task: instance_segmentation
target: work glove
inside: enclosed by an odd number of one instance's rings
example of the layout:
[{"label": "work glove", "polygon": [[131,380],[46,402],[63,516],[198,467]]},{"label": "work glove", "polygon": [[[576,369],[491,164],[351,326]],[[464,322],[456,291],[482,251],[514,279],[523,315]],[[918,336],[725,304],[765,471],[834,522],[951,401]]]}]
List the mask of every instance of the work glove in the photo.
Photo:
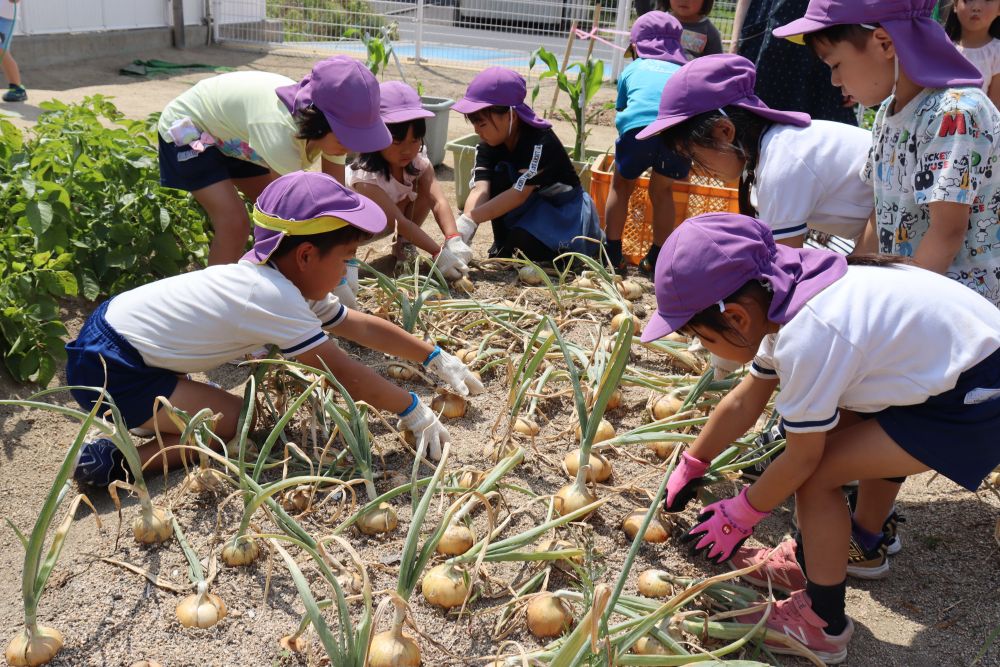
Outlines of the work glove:
[{"label": "work glove", "polygon": [[664,503],[664,510],[668,512],[681,512],[694,496],[703,482],[703,477],[708,468],[709,464],[692,456],[687,452],[683,452],[677,465],[671,474],[667,484],[666,497]]},{"label": "work glove", "polygon": [[424,363],[425,367],[446,384],[456,393],[464,397],[481,393],[484,388],[482,383],[465,364],[452,355],[436,346]]},{"label": "work glove", "polygon": [[461,235],[448,237],[444,245],[463,262],[467,264],[471,261],[473,254],[471,247],[462,239]]},{"label": "work glove", "polygon": [[403,430],[409,430],[414,434],[418,456],[424,453],[432,460],[438,461],[441,456],[443,445],[450,442],[450,435],[435,413],[412,392],[410,393],[414,402],[406,412],[400,414],[398,429]]},{"label": "work glove", "polygon": [[729,559],[734,552],[750,537],[754,528],[769,513],[756,510],[747,499],[747,491],[749,487],[745,486],[736,497],[722,500],[705,507],[698,518],[699,523],[684,536],[683,540],[687,542],[698,540],[693,548],[695,552],[707,552],[707,559],[719,564]]},{"label": "work glove", "polygon": [[471,243],[476,233],[478,226],[469,216],[463,213],[456,221],[457,230],[461,237],[461,239],[467,246],[471,246]]},{"label": "work glove", "polygon": [[714,354],[711,354],[711,366],[713,370],[713,379],[719,381],[724,379],[734,372],[742,367],[742,363],[721,358]]},{"label": "work glove", "polygon": [[467,274],[469,270],[465,262],[457,256],[446,246],[442,246],[435,258],[438,268],[446,279],[450,281],[458,280]]},{"label": "work glove", "polygon": [[358,293],[360,285],[359,280],[359,263],[357,259],[347,260],[345,278],[350,288],[355,295]]},{"label": "work glove", "polygon": [[338,298],[341,304],[350,309],[358,310],[358,304],[354,290],[351,289],[347,277],[344,277],[334,289],[332,293]]}]

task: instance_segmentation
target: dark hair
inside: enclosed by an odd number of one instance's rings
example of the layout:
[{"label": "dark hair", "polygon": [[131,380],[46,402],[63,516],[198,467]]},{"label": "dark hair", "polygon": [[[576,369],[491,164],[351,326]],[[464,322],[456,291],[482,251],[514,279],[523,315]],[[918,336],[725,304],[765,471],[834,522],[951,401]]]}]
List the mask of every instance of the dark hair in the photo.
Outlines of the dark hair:
[{"label": "dark hair", "polygon": [[730,120],[735,128],[734,140],[747,163],[739,184],[739,201],[740,213],[756,218],[757,212],[750,202],[750,191],[755,181],[755,172],[760,156],[761,137],[775,123],[740,107],[728,106],[721,110],[715,110],[700,114],[662,132],[662,140],[668,149],[686,155],[691,155],[691,147],[696,146],[721,150],[712,135],[712,130],[718,122],[724,119]]},{"label": "dark hair", "polygon": [[[832,45],[846,41],[850,43],[858,50],[863,50],[874,31],[859,24],[839,24],[814,32],[803,35],[803,41],[815,54],[817,45],[821,43]],[[879,24],[869,24],[878,28]]]},{"label": "dark hair", "polygon": [[[711,13],[714,5],[714,0],[703,0],[702,8],[699,15],[706,16]],[[671,5],[670,0],[665,0],[664,4],[666,12],[671,10]]]},{"label": "dark hair", "polygon": [[[728,343],[742,347],[749,347],[749,343],[732,328],[717,304],[714,304],[697,313],[683,326],[677,330],[681,333],[691,336],[697,335],[697,329],[709,329],[719,333]],[[745,305],[748,301],[754,303],[766,314],[769,309],[773,295],[770,285],[762,281],[750,280],[735,292],[722,300],[723,303],[741,302]],[[862,254],[847,257],[848,266],[866,266],[886,268],[895,268],[902,265],[916,265],[911,258],[884,254]]]},{"label": "dark hair", "polygon": [[351,225],[334,230],[310,235],[285,235],[270,257],[272,259],[277,259],[294,250],[300,245],[308,242],[317,247],[323,256],[337,246],[344,245],[354,242],[364,242],[370,240],[374,235]]},{"label": "dark hair", "polygon": [[332,131],[328,122],[324,114],[312,104],[292,114],[298,128],[296,138],[308,140],[317,139],[321,139]]},{"label": "dark hair", "polygon": [[[391,179],[390,166],[379,151],[358,154],[351,164],[352,169],[378,173],[382,174],[384,178]],[[406,137],[412,126],[414,138],[423,140],[426,134],[426,123],[424,117],[403,122],[387,124],[386,125],[394,141],[403,141]],[[420,174],[420,170],[411,162],[404,169],[405,173],[415,177]]]},{"label": "dark hair", "polygon": [[[961,38],[962,28],[957,16],[956,8],[952,6],[952,10],[949,13],[944,26],[945,31],[948,36],[953,42],[957,42]],[[991,24],[988,32],[991,37],[1000,39],[1000,17],[996,17]],[[958,0],[954,3],[957,5]]]},{"label": "dark hair", "polygon": [[501,105],[494,105],[466,114],[465,114],[467,121],[474,123],[477,122],[486,115],[508,115],[512,107]]}]

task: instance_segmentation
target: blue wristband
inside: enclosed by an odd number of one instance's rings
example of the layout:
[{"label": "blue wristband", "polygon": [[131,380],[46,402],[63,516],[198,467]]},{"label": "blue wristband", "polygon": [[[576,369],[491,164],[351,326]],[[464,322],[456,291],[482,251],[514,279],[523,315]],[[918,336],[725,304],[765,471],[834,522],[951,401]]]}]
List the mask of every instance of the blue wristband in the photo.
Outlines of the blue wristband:
[{"label": "blue wristband", "polygon": [[400,413],[397,415],[402,418],[406,416],[415,410],[420,401],[418,395],[414,392],[408,392],[412,398],[411,403],[407,409]]},{"label": "blue wristband", "polygon": [[425,367],[427,367],[431,361],[441,354],[442,350],[439,346],[435,346],[431,353],[427,357],[422,364]]}]

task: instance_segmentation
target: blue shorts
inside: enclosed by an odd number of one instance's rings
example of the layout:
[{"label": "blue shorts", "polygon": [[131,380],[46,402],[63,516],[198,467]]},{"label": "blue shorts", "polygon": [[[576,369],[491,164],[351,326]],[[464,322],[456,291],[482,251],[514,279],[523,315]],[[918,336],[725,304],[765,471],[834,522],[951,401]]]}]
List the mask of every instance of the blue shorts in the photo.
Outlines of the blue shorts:
[{"label": "blue shorts", "polygon": [[922,404],[907,406],[893,406],[872,415],[892,439],[909,454],[929,467],[973,492],[982,481],[1000,462],[1000,394],[993,395],[991,400],[966,404],[967,396],[976,389],[987,391],[978,393],[988,395],[990,389],[1000,390],[1000,349],[981,362],[960,375],[955,388],[930,398]]},{"label": "blue shorts", "polygon": [[0,18],[0,48],[4,51],[9,50],[10,43],[12,39],[14,30],[14,21],[10,19]]},{"label": "blue shorts", "polygon": [[657,137],[639,141],[636,136],[643,128],[634,128],[619,136],[615,145],[615,166],[620,175],[626,179],[631,180],[639,178],[645,170],[652,168],[655,173],[676,180],[687,179],[691,165],[690,161],[667,149]]},{"label": "blue shorts", "polygon": [[160,182],[163,186],[192,192],[229,179],[247,178],[266,175],[271,171],[267,168],[250,162],[225,155],[214,146],[210,146],[200,153],[196,153],[187,146],[181,147],[166,141],[158,133],[158,156],[160,172]]},{"label": "blue shorts", "polygon": [[[66,367],[68,385],[105,386],[118,409],[128,428],[136,428],[149,420],[154,415],[154,401],[159,396],[170,397],[180,380],[175,372],[147,366],[138,351],[109,325],[104,317],[110,300],[102,303],[88,318],[76,339],[66,345],[68,356]],[[95,391],[71,390],[72,394],[82,408],[88,411],[92,409],[99,396]],[[101,356],[107,367],[106,376]]]}]

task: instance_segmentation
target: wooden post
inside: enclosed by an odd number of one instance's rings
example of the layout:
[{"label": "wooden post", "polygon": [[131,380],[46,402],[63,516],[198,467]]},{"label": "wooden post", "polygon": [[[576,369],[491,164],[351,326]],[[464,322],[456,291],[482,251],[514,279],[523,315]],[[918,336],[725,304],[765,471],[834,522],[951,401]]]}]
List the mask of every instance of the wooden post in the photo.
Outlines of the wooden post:
[{"label": "wooden post", "polygon": [[[599,27],[599,23],[602,10],[600,2],[595,3],[592,27],[592,32],[594,32],[596,37],[596,31]],[[593,37],[589,40],[587,52],[586,61],[589,61],[592,55],[595,39]]]},{"label": "wooden post", "polygon": [[[573,19],[570,29],[565,51],[560,70],[560,74],[564,73],[567,67],[575,39],[575,34],[577,27],[577,23]],[[556,105],[560,90],[557,81],[547,116],[551,118],[555,110]]]},{"label": "wooden post", "polygon": [[173,18],[173,45],[175,48],[182,49],[186,48],[184,17],[183,0],[172,0]]}]

